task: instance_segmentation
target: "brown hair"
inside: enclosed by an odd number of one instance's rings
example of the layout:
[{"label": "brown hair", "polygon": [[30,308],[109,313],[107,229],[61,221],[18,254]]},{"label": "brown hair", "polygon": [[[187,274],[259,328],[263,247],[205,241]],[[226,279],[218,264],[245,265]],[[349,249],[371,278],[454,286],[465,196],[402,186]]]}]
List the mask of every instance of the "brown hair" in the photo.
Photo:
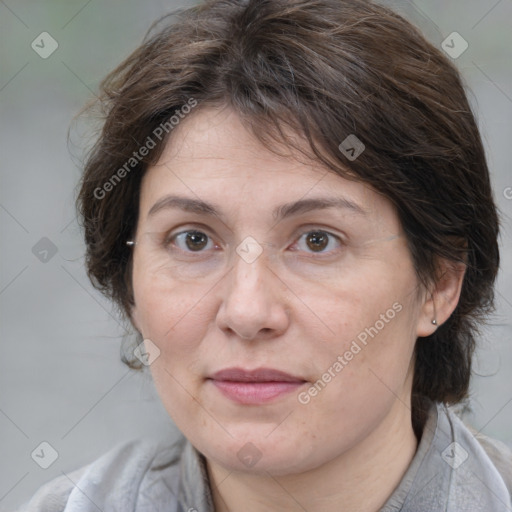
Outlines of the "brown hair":
[{"label": "brown hair", "polygon": [[[147,166],[158,160],[168,135],[143,157],[137,151],[191,99],[201,105],[230,105],[268,148],[277,139],[291,146],[282,129],[286,125],[308,141],[308,151],[334,172],[365,182],[393,201],[407,237],[418,277],[425,283],[434,281],[439,257],[468,264],[459,302],[452,316],[428,338],[416,340],[413,392],[415,405],[421,397],[444,402],[458,402],[467,395],[477,325],[493,308],[493,286],[499,264],[498,221],[482,142],[459,75],[452,63],[408,22],[394,12],[366,0],[213,0],[179,13],[172,23],[164,16],[142,45],[102,82],[100,102],[106,113],[102,133],[88,158],[77,203],[85,231],[87,270],[94,285],[117,303],[128,318],[133,301],[131,286],[131,249],[124,243],[133,235],[137,221],[140,183]],[[353,133],[366,145],[360,157],[350,162],[337,146]]]}]

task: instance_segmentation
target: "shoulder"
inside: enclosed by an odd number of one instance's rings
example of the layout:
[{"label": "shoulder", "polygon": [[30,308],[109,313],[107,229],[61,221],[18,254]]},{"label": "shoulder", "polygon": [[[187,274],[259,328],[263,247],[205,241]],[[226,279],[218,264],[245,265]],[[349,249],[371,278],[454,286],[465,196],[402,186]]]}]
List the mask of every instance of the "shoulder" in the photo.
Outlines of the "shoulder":
[{"label": "shoulder", "polygon": [[[477,480],[483,483],[488,480],[488,488],[495,487],[494,494],[498,494],[498,487],[503,495],[507,495],[510,501],[512,497],[512,450],[504,443],[500,441],[489,437],[475,430],[472,426],[465,423],[456,412],[447,410],[448,415],[450,418],[454,436],[454,441],[458,441],[467,452],[462,454],[462,459],[468,459],[470,471],[472,477],[478,475]],[[465,463],[462,467],[466,467]]]},{"label": "shoulder", "polygon": [[69,496],[73,488],[72,481],[78,481],[88,466],[86,466],[68,474],[68,476],[63,476],[56,478],[42,486],[28,502],[17,510],[17,512],[37,512],[41,511],[56,512],[60,512],[64,510]]},{"label": "shoulder", "polygon": [[131,511],[140,510],[159,510],[158,504],[153,500],[163,499],[167,500],[167,510],[172,511],[172,502],[175,498],[179,477],[179,461],[183,446],[183,439],[171,444],[139,439],[117,446],[92,463],[77,470],[63,475],[42,486],[28,503],[21,507],[17,512],[72,512],[76,511],[87,512],[100,509]]},{"label": "shoulder", "polygon": [[510,448],[504,443],[500,441],[486,436],[476,431],[470,427],[467,427],[482,447],[502,477],[509,492],[512,497],[512,449]]},{"label": "shoulder", "polygon": [[510,449],[503,444],[473,431],[461,419],[457,410],[442,403],[431,403],[423,428],[423,432],[416,454],[400,484],[382,510],[412,512],[439,510],[466,512],[480,510],[491,511],[512,510],[511,487],[512,458]]}]

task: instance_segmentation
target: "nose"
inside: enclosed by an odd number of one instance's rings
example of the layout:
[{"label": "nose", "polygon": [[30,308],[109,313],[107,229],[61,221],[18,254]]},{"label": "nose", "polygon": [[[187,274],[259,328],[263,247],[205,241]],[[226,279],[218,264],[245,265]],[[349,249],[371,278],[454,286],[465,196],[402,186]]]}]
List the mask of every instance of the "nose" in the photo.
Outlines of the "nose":
[{"label": "nose", "polygon": [[267,265],[265,260],[262,256],[255,261],[248,263],[241,258],[236,257],[234,267],[228,275],[222,290],[222,301],[217,314],[217,326],[225,332],[234,334],[243,339],[249,340],[258,339],[269,339],[277,336],[285,332],[289,324],[289,309],[285,299],[285,286]]}]

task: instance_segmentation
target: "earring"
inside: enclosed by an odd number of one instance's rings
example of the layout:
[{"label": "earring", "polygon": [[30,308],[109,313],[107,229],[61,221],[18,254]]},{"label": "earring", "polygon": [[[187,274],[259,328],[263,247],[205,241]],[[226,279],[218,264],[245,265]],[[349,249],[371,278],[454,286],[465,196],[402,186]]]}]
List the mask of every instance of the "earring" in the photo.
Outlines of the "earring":
[{"label": "earring", "polygon": [[436,314],[435,302],[433,297],[431,294],[432,305],[433,303],[433,309],[434,317],[431,322],[433,325],[437,325]]},{"label": "earring", "polygon": [[134,246],[135,244],[136,243],[132,240],[128,240],[127,242],[126,240],[126,245],[129,246]]}]

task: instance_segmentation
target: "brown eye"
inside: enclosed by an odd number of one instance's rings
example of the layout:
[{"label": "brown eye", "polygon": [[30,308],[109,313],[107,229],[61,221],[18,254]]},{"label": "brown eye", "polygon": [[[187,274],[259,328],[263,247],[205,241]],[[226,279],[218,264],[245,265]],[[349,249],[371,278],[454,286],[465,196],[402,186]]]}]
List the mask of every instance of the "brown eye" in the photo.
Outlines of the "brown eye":
[{"label": "brown eye", "polygon": [[189,249],[195,251],[203,249],[207,244],[208,240],[208,236],[203,233],[195,231],[187,232],[186,240],[186,244]]},{"label": "brown eye", "polygon": [[309,248],[314,251],[317,252],[323,251],[327,246],[329,242],[329,237],[327,233],[318,231],[319,232],[311,232],[307,234],[306,239],[306,243]]},{"label": "brown eye", "polygon": [[212,242],[206,234],[202,232],[194,230],[186,231],[176,234],[172,239],[176,246],[184,251],[191,252],[199,252],[206,248],[212,248],[207,245],[213,246]]},{"label": "brown eye", "polygon": [[302,234],[294,245],[296,251],[298,249],[308,253],[329,254],[343,245],[339,237],[331,233],[321,230],[312,230]]}]

